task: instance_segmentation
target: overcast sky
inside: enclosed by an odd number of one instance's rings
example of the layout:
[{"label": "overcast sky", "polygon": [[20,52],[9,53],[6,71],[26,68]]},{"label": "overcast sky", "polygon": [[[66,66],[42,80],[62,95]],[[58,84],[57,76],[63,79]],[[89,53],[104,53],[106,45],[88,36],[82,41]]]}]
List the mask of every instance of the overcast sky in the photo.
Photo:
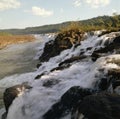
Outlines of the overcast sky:
[{"label": "overcast sky", "polygon": [[90,18],[103,15],[112,15],[113,12],[117,12],[119,15],[120,11],[120,0],[0,0],[0,29],[13,28],[22,28],[35,26],[39,26],[49,24],[62,23],[60,22],[75,20],[81,20]]}]

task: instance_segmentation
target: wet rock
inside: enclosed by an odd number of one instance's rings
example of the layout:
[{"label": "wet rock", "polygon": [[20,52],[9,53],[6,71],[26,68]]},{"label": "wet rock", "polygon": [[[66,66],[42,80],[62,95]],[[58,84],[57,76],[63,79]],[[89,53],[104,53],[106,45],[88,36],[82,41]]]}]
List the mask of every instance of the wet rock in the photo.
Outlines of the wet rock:
[{"label": "wet rock", "polygon": [[115,32],[120,31],[120,29],[116,30],[118,29],[114,30],[105,30],[101,32],[102,33],[97,36],[100,37],[106,34],[108,34],[112,32]]},{"label": "wet rock", "polygon": [[59,119],[64,116],[68,114],[70,111],[71,113],[72,108],[75,107],[76,107],[77,103],[80,101],[86,96],[90,95],[94,93],[94,91],[89,89],[84,89],[79,86],[75,86],[71,88],[65,93],[64,93],[59,102],[58,102],[51,107],[51,109],[46,112],[43,116],[44,119]]},{"label": "wet rock", "polygon": [[43,64],[40,63],[38,63],[36,67],[38,68]]},{"label": "wet rock", "polygon": [[67,64],[72,63],[76,61],[76,62],[85,58],[87,57],[83,55],[84,56],[75,56],[68,59],[67,59],[59,64],[59,66],[61,66]]},{"label": "wet rock", "polygon": [[59,83],[60,81],[61,80],[54,79],[50,79],[48,80],[43,82],[43,86],[46,87],[51,87]]},{"label": "wet rock", "polygon": [[6,111],[3,115],[2,113],[2,119],[6,119],[7,118],[7,114]]},{"label": "wet rock", "polygon": [[62,50],[63,52],[63,50],[71,48],[72,46],[76,44],[80,44],[81,40],[83,40],[84,33],[78,30],[69,30],[69,31],[61,33],[59,33],[55,39],[56,40],[52,40],[46,43],[45,45],[43,54],[41,55],[39,59],[40,59],[41,62],[43,62],[47,61],[52,57],[59,55]]},{"label": "wet rock", "polygon": [[101,74],[102,74],[99,78],[98,76],[99,79],[96,83],[96,88],[100,91],[108,91],[112,93],[114,92],[116,88],[120,86],[120,69],[109,69],[106,74],[103,69],[102,71],[101,69]]},{"label": "wet rock", "polygon": [[119,95],[120,95],[120,86],[117,86],[114,90],[115,93]]},{"label": "wet rock", "polygon": [[94,47],[89,47],[85,50],[90,50]]},{"label": "wet rock", "polygon": [[93,61],[96,61],[99,57],[104,56],[108,55],[107,54],[107,53],[111,53],[115,52],[117,53],[115,54],[120,53],[120,36],[116,36],[118,37],[114,37],[116,38],[111,42],[105,44],[105,46],[95,50],[92,54],[91,56]]},{"label": "wet rock", "polygon": [[6,113],[7,115],[9,108],[14,100],[15,98],[20,96],[24,93],[26,89],[30,89],[33,88],[26,83],[22,83],[24,84],[16,85],[14,86],[6,89],[3,96],[3,100],[5,105]]},{"label": "wet rock", "polygon": [[[54,41],[52,40],[48,42],[45,44],[45,45],[43,54],[41,55],[39,59],[41,62],[48,61],[50,57],[54,56],[55,55],[56,55],[58,51],[55,52],[54,45]],[[56,53],[56,54],[55,54],[55,53]]]},{"label": "wet rock", "polygon": [[72,65],[70,64],[67,64],[53,68],[50,72],[56,71],[59,70],[63,70],[70,67]]},{"label": "wet rock", "polygon": [[108,88],[112,85],[112,81],[107,77],[104,77],[100,79],[100,83],[98,84],[98,88],[100,91],[104,91],[110,89]]},{"label": "wet rock", "polygon": [[44,72],[40,74],[35,77],[35,80],[39,79],[44,75],[45,75],[46,72]]},{"label": "wet rock", "polygon": [[101,93],[99,94],[98,94],[87,96],[78,104],[78,108],[77,108],[75,113],[72,115],[74,115],[72,119],[119,119],[120,117],[120,112],[119,114],[120,106],[120,95],[114,94]]},{"label": "wet rock", "polygon": [[120,69],[110,69],[112,70],[108,70],[108,76],[112,81],[112,85],[114,90],[117,86],[120,86]]},{"label": "wet rock", "polygon": [[103,56],[105,56],[105,54],[99,53],[96,52],[98,51],[94,52],[93,52],[91,56],[92,58],[91,57],[92,61],[95,61],[99,58]]}]

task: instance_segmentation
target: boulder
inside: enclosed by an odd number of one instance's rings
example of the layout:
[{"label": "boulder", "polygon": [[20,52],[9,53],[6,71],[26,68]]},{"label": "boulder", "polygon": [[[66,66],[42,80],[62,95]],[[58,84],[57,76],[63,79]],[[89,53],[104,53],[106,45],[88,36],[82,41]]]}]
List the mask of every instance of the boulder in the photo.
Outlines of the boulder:
[{"label": "boulder", "polygon": [[70,31],[63,32],[58,34],[56,38],[54,39],[56,40],[52,40],[46,43],[45,45],[43,54],[39,57],[40,61],[40,62],[44,62],[47,61],[52,57],[59,55],[61,52],[62,51],[66,49],[70,49],[73,45],[80,44],[81,40],[83,40],[84,33],[78,30],[68,30]]},{"label": "boulder", "polygon": [[84,89],[79,86],[75,86],[71,88],[66,92],[64,93],[60,100],[61,101],[59,101],[52,106],[50,110],[49,110],[43,115],[43,119],[59,119],[64,116],[68,114],[70,111],[71,113],[72,108],[77,106],[77,103],[80,101],[86,96],[90,95],[94,93],[94,91],[90,89]]},{"label": "boulder", "polygon": [[10,87],[5,90],[3,97],[4,105],[5,103],[6,115],[8,112],[9,108],[16,97],[18,97],[22,95],[25,91],[25,89],[28,89],[33,88],[26,83],[23,83],[23,84],[12,86],[14,87]]},{"label": "boulder", "polygon": [[120,95],[115,94],[101,93],[100,94],[96,94],[88,96],[87,96],[79,103],[77,109],[76,107],[76,112],[73,114],[72,119],[120,119],[120,112],[119,114],[120,106]]}]

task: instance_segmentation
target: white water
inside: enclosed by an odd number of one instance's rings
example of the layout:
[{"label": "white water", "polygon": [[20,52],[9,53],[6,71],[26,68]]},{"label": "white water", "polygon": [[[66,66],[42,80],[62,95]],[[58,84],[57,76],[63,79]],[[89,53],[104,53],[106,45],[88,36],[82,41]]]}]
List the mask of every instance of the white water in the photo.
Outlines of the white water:
[{"label": "white water", "polygon": [[[76,49],[72,48],[64,51],[58,56],[52,58],[47,62],[43,63],[41,67],[36,71],[30,73],[26,73],[18,75],[14,75],[10,77],[3,78],[0,82],[0,87],[5,88],[3,87],[7,87],[27,81],[33,88],[28,92],[24,92],[26,93],[20,97],[15,99],[10,109],[8,114],[7,119],[42,119],[42,115],[48,110],[49,110],[52,105],[53,104],[58,101],[63,94],[71,87],[74,86],[78,86],[78,85],[82,87],[89,88],[93,87],[97,79],[94,76],[99,75],[99,73],[98,69],[103,68],[109,68],[118,67],[114,64],[111,64],[107,65],[106,59],[110,59],[114,57],[118,59],[119,58],[120,60],[120,55],[113,55],[106,58],[101,58],[95,62],[95,63],[90,60],[92,59],[87,58],[71,65],[70,68],[65,69],[52,72],[50,72],[50,70],[58,66],[59,63],[64,60],[73,56],[77,56],[80,52],[82,48],[86,52],[85,54],[89,56],[93,51],[95,48],[99,48],[99,45],[98,45],[100,41],[104,42],[105,39],[106,41],[107,36],[104,36],[99,38],[95,35],[96,36],[90,36],[84,41],[82,41],[81,46],[77,47]],[[58,80],[58,83],[50,87],[45,87],[44,88],[43,83],[48,80]],[[41,79],[35,80],[34,79],[37,75],[43,73],[45,70],[46,74],[47,75],[42,76]],[[38,48],[41,49],[38,53],[38,55],[42,53],[42,50],[44,45],[42,45]],[[85,49],[89,47],[93,47],[91,50],[87,51]],[[49,39],[49,35],[48,37],[43,37],[48,41]],[[64,119],[68,119],[71,117],[69,116]]]}]

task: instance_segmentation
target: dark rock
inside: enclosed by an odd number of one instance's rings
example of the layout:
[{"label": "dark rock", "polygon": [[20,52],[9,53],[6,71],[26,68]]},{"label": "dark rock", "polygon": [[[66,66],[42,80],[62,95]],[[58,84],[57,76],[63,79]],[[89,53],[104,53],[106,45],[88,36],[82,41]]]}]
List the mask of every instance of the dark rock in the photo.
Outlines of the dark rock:
[{"label": "dark rock", "polygon": [[48,80],[43,82],[43,86],[46,87],[52,87],[52,86],[57,84],[61,81],[60,80],[54,79],[50,79]]},{"label": "dark rock", "polygon": [[117,86],[120,86],[120,69],[110,69],[112,70],[108,70],[108,74],[107,74],[110,79],[112,80],[112,85],[114,90]]},{"label": "dark rock", "polygon": [[94,93],[94,91],[89,89],[84,89],[79,86],[75,86],[71,88],[65,93],[64,93],[59,102],[58,102],[51,107],[51,109],[46,112],[43,116],[44,119],[59,119],[63,116],[64,116],[69,113],[72,109],[74,107],[76,107],[77,103],[80,101],[86,96],[90,95]]},{"label": "dark rock", "polygon": [[102,77],[101,75],[100,78],[98,76],[99,80],[97,80],[96,85],[96,87],[95,85],[96,89],[98,89],[100,91],[108,91],[112,93],[113,93],[114,89],[118,87],[119,85],[120,87],[120,69],[109,69],[106,74],[105,72],[104,74],[104,70],[101,70]]},{"label": "dark rock", "polygon": [[112,52],[120,53],[120,36],[118,36],[111,42],[107,42],[105,45],[105,46],[95,50],[92,54],[91,56],[93,61],[96,61],[99,57],[103,56],[106,56],[107,54],[105,53],[111,53],[109,52],[113,53]]},{"label": "dark rock", "polygon": [[59,64],[59,66],[61,66],[67,64],[75,62],[73,61],[78,61],[83,59],[87,57],[83,55],[84,56],[75,56],[68,59],[67,59]]},{"label": "dark rock", "polygon": [[44,72],[40,74],[35,77],[35,79],[39,79],[44,75],[45,75],[46,72]]},{"label": "dark rock", "polygon": [[96,61],[100,56],[101,58],[101,54],[99,53],[93,52],[91,56],[92,57],[92,61]]},{"label": "dark rock", "polygon": [[94,47],[89,47],[85,50],[90,50]]},{"label": "dark rock", "polygon": [[112,81],[107,77],[104,77],[100,79],[100,83],[98,85],[99,90],[102,91],[108,90],[108,88],[112,85]]},{"label": "dark rock", "polygon": [[100,37],[106,34],[108,34],[112,32],[116,32],[120,30],[119,29],[117,30],[116,30],[112,29],[114,30],[109,30],[105,31],[107,30],[103,31],[102,32],[102,33],[97,36]]},{"label": "dark rock", "polygon": [[43,54],[41,55],[39,59],[41,62],[46,61],[48,61],[50,57],[54,56],[55,55],[57,54],[54,54],[58,52],[56,51],[55,53],[54,49],[55,51],[54,46],[54,41],[52,40],[48,42],[45,44],[45,45]]},{"label": "dark rock", "polygon": [[91,95],[86,97],[78,104],[78,108],[77,108],[75,113],[74,114],[75,116],[71,119],[80,119],[78,118],[83,119],[120,119],[120,112],[119,114],[120,106],[120,95],[114,94],[101,93],[96,95]]},{"label": "dark rock", "polygon": [[38,68],[43,64],[40,63],[38,63],[36,67]]},{"label": "dark rock", "polygon": [[52,72],[58,70],[62,70],[70,67],[72,65],[70,64],[67,64],[53,68],[50,72]]},{"label": "dark rock", "polygon": [[76,44],[80,44],[81,40],[83,40],[83,37],[84,33],[78,30],[74,31],[76,30],[70,30],[68,31],[63,33],[59,33],[53,42],[53,40],[52,40],[46,43],[45,45],[43,54],[41,55],[39,59],[40,59],[41,62],[43,62],[47,61],[52,57],[59,55],[63,50],[71,48],[72,46]]},{"label": "dark rock", "polygon": [[7,118],[7,114],[6,111],[3,115],[2,113],[2,119],[6,119]]},{"label": "dark rock", "polygon": [[3,96],[4,104],[5,104],[6,114],[7,114],[10,106],[16,97],[20,96],[23,92],[24,94],[25,89],[28,89],[33,88],[26,83],[24,83],[20,85],[16,85],[12,87],[6,89]]}]

